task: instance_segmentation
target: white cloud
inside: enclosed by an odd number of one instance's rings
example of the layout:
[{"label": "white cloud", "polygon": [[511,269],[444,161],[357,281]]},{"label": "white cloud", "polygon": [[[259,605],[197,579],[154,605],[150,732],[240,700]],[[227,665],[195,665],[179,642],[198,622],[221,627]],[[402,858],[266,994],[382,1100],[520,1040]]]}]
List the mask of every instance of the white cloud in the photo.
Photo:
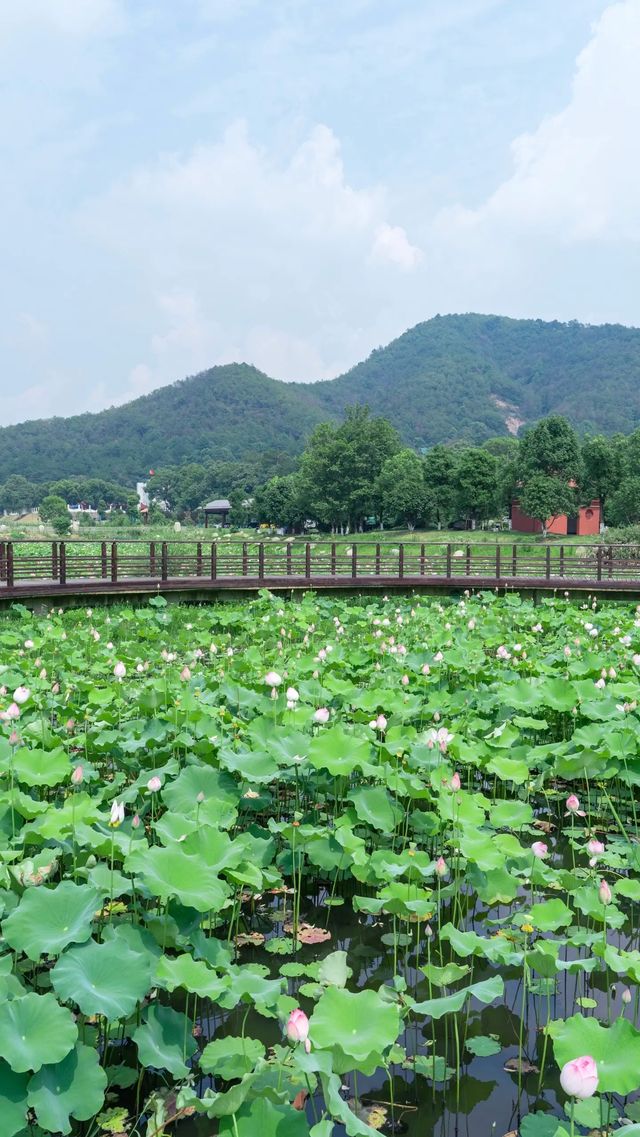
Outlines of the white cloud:
[{"label": "white cloud", "polygon": [[640,151],[636,143],[640,113],[640,0],[623,0],[609,6],[595,26],[591,40],[578,58],[570,102],[561,112],[545,119],[534,133],[521,136],[513,142],[514,173],[476,210],[457,209],[445,211],[441,218],[443,234],[459,232],[470,237],[478,229],[499,230],[503,240],[515,232],[559,239],[563,243],[590,240],[638,240],[640,236]]},{"label": "white cloud", "polygon": [[3,7],[2,19],[0,23],[0,43],[21,32],[55,33],[80,39],[116,32],[121,29],[124,19],[124,12],[119,0],[13,0],[9,0]]},{"label": "white cloud", "polygon": [[133,368],[132,382],[157,385],[217,362],[244,359],[281,378],[310,379],[335,374],[371,347],[371,328],[382,321],[375,343],[385,336],[384,322],[396,281],[419,264],[420,251],[411,243],[404,229],[387,221],[388,205],[383,188],[355,188],[347,178],[338,139],[327,126],[318,125],[286,156],[253,144],[242,122],[229,127],[219,144],[199,146],[185,156],[173,154],[129,174],[101,198],[88,204],[82,215],[82,228],[126,261],[126,271],[137,275],[159,318],[149,337],[148,355]]}]

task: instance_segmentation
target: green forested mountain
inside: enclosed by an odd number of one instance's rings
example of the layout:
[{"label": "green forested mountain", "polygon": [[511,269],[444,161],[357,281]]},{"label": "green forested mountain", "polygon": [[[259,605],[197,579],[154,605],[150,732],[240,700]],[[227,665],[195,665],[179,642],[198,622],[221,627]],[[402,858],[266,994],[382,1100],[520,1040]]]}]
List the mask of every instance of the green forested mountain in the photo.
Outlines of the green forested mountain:
[{"label": "green forested mountain", "polygon": [[470,314],[436,317],[413,328],[335,380],[307,384],[279,382],[244,364],[221,365],[118,407],[94,414],[31,422],[0,429],[0,482],[17,472],[39,482],[81,473],[130,483],[147,474],[149,468],[199,460],[243,458],[265,452],[298,453],[314,424],[340,416],[346,406],[366,402],[374,413],[384,415],[397,427],[406,443],[417,448],[459,439],[477,443],[554,412],[565,415],[581,431],[628,432],[640,424],[640,330],[617,325],[591,326]]}]

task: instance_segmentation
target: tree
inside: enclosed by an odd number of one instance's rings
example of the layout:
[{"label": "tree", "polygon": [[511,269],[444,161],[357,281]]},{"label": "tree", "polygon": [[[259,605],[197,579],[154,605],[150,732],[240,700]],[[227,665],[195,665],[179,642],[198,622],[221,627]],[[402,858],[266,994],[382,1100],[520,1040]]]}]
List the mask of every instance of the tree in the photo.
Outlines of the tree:
[{"label": "tree", "polygon": [[299,474],[289,474],[283,477],[275,476],[257,490],[255,497],[255,512],[259,521],[267,524],[296,529],[300,528],[305,518],[305,512],[301,494],[301,484]]},{"label": "tree", "polygon": [[624,444],[620,437],[610,438],[599,435],[584,440],[581,453],[584,472],[583,491],[582,495],[585,500],[600,499],[602,520],[605,520],[607,506],[610,498],[620,483],[622,475]]},{"label": "tree", "polygon": [[69,531],[71,520],[66,502],[61,496],[50,494],[43,498],[39,508],[39,514],[42,520],[51,524],[54,529],[58,534],[63,535]]},{"label": "tree", "polygon": [[46,487],[35,484],[22,475],[15,474],[10,476],[0,488],[0,508],[10,512],[23,513],[37,505]]},{"label": "tree", "polygon": [[551,478],[558,478],[568,482],[579,482],[582,470],[579,441],[576,432],[566,419],[558,415],[553,415],[540,421],[524,435],[520,444],[519,455],[519,470],[523,481],[530,477],[543,474]]},{"label": "tree", "polygon": [[577,508],[577,492],[564,478],[540,474],[535,474],[526,481],[519,494],[519,504],[524,513],[541,523],[543,534],[546,538],[549,520],[563,514],[573,514]]},{"label": "tree", "polygon": [[376,482],[375,493],[378,503],[378,513],[385,524],[414,528],[426,515],[427,499],[424,475],[424,463],[414,451],[405,448],[386,460]]},{"label": "tree", "polygon": [[624,478],[609,499],[608,514],[608,520],[610,524],[622,526],[637,523],[640,519],[640,476],[630,476]]},{"label": "tree", "polygon": [[398,432],[384,418],[373,418],[367,407],[347,408],[345,421],[337,427],[330,423],[322,423],[314,431],[301,458],[302,499],[305,503],[307,515],[334,529],[348,526],[353,532],[361,529],[366,518],[376,512],[375,483],[386,460],[401,448]]},{"label": "tree", "polygon": [[450,524],[456,514],[457,452],[451,447],[437,444],[425,456],[425,470],[424,474],[427,493],[427,514],[436,522],[438,529]]},{"label": "tree", "polygon": [[459,456],[457,464],[457,496],[458,512],[466,518],[470,518],[475,521],[483,521],[495,515],[498,501],[498,460],[490,453],[480,448],[466,448]]}]

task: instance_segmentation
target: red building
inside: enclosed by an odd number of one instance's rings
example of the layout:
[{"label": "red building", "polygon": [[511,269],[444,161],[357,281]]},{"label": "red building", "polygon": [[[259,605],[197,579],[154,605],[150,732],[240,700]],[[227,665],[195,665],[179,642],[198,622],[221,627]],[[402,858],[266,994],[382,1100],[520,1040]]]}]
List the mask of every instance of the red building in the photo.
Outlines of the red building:
[{"label": "red building", "polygon": [[[569,516],[562,514],[548,520],[546,528],[549,534],[586,536],[599,535],[601,519],[601,502],[597,499],[593,499],[588,505],[580,507],[576,515]],[[530,517],[520,510],[518,502],[515,498],[511,505],[511,516],[512,528],[513,532],[530,533],[541,533],[543,529],[542,523]]]}]

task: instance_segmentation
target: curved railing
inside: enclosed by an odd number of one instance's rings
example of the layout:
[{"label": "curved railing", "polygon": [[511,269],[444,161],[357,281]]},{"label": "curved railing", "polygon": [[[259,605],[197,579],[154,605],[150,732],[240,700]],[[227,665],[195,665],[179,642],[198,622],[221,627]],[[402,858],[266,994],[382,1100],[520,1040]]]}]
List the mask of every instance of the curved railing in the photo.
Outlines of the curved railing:
[{"label": "curved railing", "polygon": [[640,586],[640,551],[637,546],[617,545],[470,543],[465,542],[387,543],[359,540],[349,545],[341,542],[270,539],[261,541],[139,540],[94,541],[96,540],[0,541],[0,595],[57,594],[61,592],[99,592],[179,588],[289,586],[345,587],[355,584],[389,586],[394,584],[490,587],[524,587],[528,585],[551,588],[597,586],[606,590]]}]

